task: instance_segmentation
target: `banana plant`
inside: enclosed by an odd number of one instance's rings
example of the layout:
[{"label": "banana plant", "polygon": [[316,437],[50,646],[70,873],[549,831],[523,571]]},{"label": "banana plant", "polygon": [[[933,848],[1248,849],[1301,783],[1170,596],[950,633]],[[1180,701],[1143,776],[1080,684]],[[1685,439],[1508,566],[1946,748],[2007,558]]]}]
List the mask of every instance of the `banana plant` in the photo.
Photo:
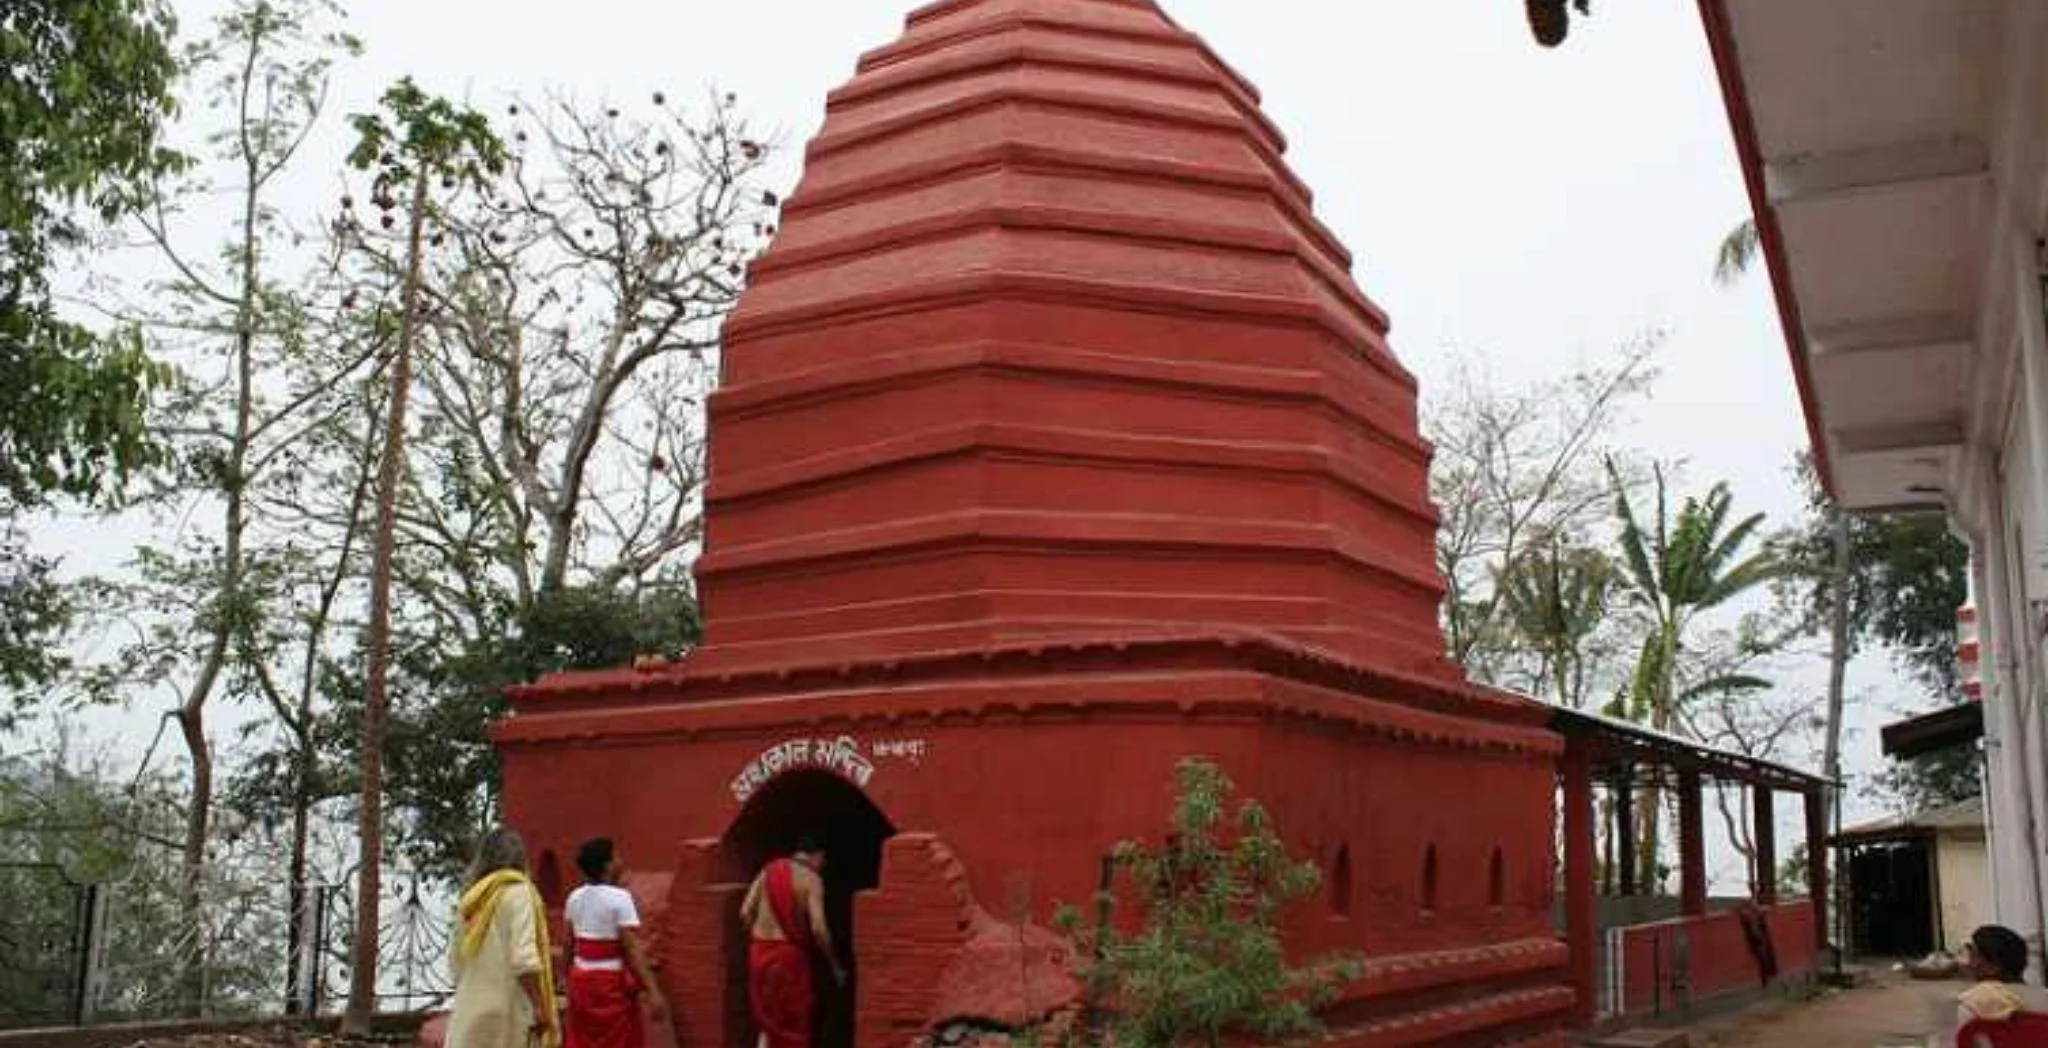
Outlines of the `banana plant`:
[{"label": "banana plant", "polygon": [[[1644,614],[1650,625],[1641,645],[1628,696],[1628,714],[1662,732],[1675,729],[1680,704],[1698,693],[1698,685],[1682,694],[1677,687],[1679,661],[1698,615],[1723,606],[1771,580],[1783,570],[1768,549],[1748,550],[1765,518],[1761,513],[1734,519],[1731,491],[1725,481],[1714,484],[1704,496],[1686,497],[1673,514],[1662,467],[1653,470],[1652,514],[1646,521],[1637,511],[1614,463],[1608,463],[1620,533],[1621,593]],[[1654,874],[1657,851],[1658,789],[1652,784],[1640,809],[1639,862],[1646,884]]]}]

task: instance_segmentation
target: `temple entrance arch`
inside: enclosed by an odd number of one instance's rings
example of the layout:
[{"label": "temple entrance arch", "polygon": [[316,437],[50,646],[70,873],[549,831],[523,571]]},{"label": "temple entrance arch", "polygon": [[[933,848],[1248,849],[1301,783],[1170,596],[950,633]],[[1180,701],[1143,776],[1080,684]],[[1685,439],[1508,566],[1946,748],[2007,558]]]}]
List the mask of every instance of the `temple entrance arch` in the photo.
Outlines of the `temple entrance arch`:
[{"label": "temple entrance arch", "polygon": [[[835,991],[827,971],[816,972],[821,1001],[816,1042],[819,1048],[852,1048],[859,974],[854,965],[853,901],[857,893],[879,887],[883,846],[898,831],[862,788],[828,770],[802,768],[785,772],[763,784],[748,800],[720,840],[728,880],[747,885],[770,860],[788,855],[805,834],[821,837],[827,854],[825,910],[830,932],[850,975],[846,988]],[[747,1019],[732,1025],[738,1036],[728,1048],[754,1048],[756,1035],[746,1001],[746,930],[735,920],[736,939],[729,943],[734,998],[729,1004],[730,1014]]]}]

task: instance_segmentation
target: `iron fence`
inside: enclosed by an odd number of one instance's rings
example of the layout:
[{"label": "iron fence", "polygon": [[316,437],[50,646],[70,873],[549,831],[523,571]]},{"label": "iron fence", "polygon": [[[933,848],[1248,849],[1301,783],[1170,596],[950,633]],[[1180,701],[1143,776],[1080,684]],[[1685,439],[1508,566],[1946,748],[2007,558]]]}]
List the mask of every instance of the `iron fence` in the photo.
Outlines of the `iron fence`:
[{"label": "iron fence", "polygon": [[[295,904],[289,889],[249,891],[208,900],[196,927],[159,887],[117,882],[79,883],[58,866],[38,863],[0,863],[0,1030],[84,1025],[108,1022],[329,1014],[345,1006],[353,955],[353,889],[341,886],[310,886]],[[419,1012],[445,1007],[454,990],[447,959],[451,936],[452,899],[438,881],[404,872],[387,879],[380,912],[378,1011]]]},{"label": "iron fence", "polygon": [[0,942],[0,1029],[89,1022],[89,997],[81,990],[89,971],[88,957],[95,916],[101,912],[98,887],[73,882],[61,867],[46,863],[0,863]]}]

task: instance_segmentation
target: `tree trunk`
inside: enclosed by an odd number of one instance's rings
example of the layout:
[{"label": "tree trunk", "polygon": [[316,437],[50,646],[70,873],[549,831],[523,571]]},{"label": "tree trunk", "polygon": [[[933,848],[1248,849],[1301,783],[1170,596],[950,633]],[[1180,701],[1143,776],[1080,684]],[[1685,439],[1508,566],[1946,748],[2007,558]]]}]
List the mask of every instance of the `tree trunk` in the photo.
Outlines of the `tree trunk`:
[{"label": "tree trunk", "polygon": [[359,869],[350,991],[342,1032],[355,1036],[367,1035],[376,1007],[383,844],[381,792],[392,631],[392,597],[396,523],[413,352],[419,323],[423,236],[430,174],[422,163],[412,196],[399,336],[391,374],[392,385],[379,476],[376,529],[374,535],[364,708],[360,739]]},{"label": "tree trunk", "polygon": [[[1659,823],[1663,792],[1654,776],[1644,787],[1640,804],[1638,850],[1639,890],[1652,894],[1660,882],[1657,873]],[[1660,665],[1651,709],[1652,729],[1669,733],[1674,722],[1674,686],[1677,628],[1668,621],[1660,627],[1659,649]]]},{"label": "tree trunk", "polygon": [[[293,1015],[301,1014],[304,994],[305,955],[309,947],[317,952],[318,944],[308,944],[305,938],[308,902],[307,878],[309,823],[312,792],[312,758],[310,738],[303,735],[298,738],[294,772],[291,836],[288,869],[288,934],[286,996],[286,1013]],[[302,705],[301,715],[310,717],[310,710]],[[310,731],[310,723],[302,721],[303,730]]]},{"label": "tree trunk", "polygon": [[179,900],[181,931],[185,938],[181,944],[183,974],[181,990],[185,1014],[196,1017],[202,1014],[205,1006],[206,938],[203,925],[203,882],[206,865],[206,846],[210,831],[210,812],[213,764],[203,724],[203,705],[188,704],[175,715],[191,764],[192,796],[189,801],[182,849]]},{"label": "tree trunk", "polygon": [[[247,466],[255,422],[255,352],[259,279],[259,204],[256,174],[251,160],[247,173],[249,180],[242,195],[240,270],[234,327],[235,431],[216,478],[224,501],[220,584],[210,611],[212,622],[206,657],[175,716],[191,763],[191,788],[181,860],[180,913],[186,937],[183,953],[183,992],[188,1014],[196,1016],[204,1012],[207,945],[203,924],[203,888],[213,789],[213,763],[203,715],[236,640],[248,617],[243,594],[246,518]],[[252,69],[259,45],[252,39],[248,59]]]},{"label": "tree trunk", "polygon": [[1843,712],[1846,665],[1850,656],[1848,589],[1852,567],[1847,515],[1837,508],[1832,513],[1834,560],[1830,584],[1830,647],[1823,771],[1830,780],[1839,779],[1840,743]]},{"label": "tree trunk", "polygon": [[[1827,799],[1824,806],[1831,823],[1830,832],[1839,832],[1840,810],[1837,782],[1840,778],[1840,746],[1843,718],[1846,665],[1850,657],[1850,579],[1853,568],[1848,517],[1838,505],[1832,509],[1832,531],[1835,555],[1830,584],[1830,653],[1823,763],[1823,773],[1830,783],[1824,788]],[[1829,883],[1839,886],[1846,884],[1837,851],[1831,849],[1828,853],[1809,857],[1809,862],[1827,863],[1834,860]],[[1831,933],[1828,941],[1835,941]]]}]

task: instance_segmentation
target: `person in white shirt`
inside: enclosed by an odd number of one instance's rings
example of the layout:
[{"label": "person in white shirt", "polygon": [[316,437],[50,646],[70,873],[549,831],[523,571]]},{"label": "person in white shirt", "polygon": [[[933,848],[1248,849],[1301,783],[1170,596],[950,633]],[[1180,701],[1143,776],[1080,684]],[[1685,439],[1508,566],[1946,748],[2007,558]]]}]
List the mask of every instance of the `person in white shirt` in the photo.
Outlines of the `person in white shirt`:
[{"label": "person in white shirt", "polygon": [[565,1048],[644,1048],[645,1024],[640,1004],[644,995],[654,1022],[667,1021],[667,1003],[651,972],[638,933],[641,923],[632,895],[617,883],[623,874],[623,865],[611,838],[595,838],[580,846],[577,862],[587,882],[570,894],[563,910],[571,939]]}]

